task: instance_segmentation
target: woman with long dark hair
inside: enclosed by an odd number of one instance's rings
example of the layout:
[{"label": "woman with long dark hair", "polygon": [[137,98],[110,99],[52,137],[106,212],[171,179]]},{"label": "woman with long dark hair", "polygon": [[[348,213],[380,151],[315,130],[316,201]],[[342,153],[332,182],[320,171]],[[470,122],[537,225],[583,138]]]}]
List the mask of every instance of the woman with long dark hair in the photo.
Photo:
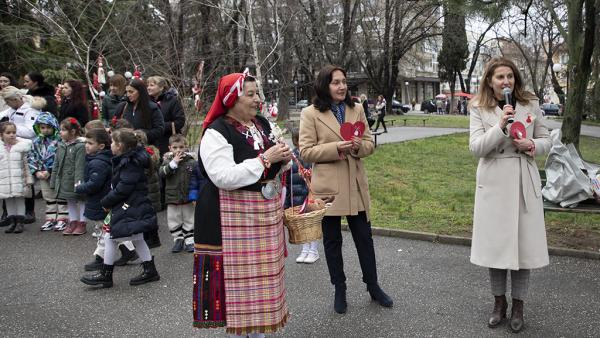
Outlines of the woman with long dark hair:
[{"label": "woman with long dark hair", "polygon": [[340,130],[341,125],[346,122],[352,123],[361,122],[367,127],[367,121],[362,105],[356,105],[351,99],[347,87],[345,70],[339,67],[328,65],[321,69],[315,81],[314,87],[316,95],[311,106],[304,108],[301,114],[299,146],[302,159],[313,163],[311,190],[316,198],[335,197],[332,206],[328,208],[322,223],[324,249],[331,282],[335,287],[334,310],[338,313],[345,313],[347,308],[346,293],[346,278],[343,267],[341,223],[341,216],[346,217],[357,251],[362,272],[363,280],[372,299],[385,307],[393,307],[393,300],[379,287],[374,247],[369,216],[370,200],[367,177],[362,159],[372,154],[374,150],[374,144],[369,128],[364,128],[364,134],[347,141],[342,136]]},{"label": "woman with long dark hair", "polygon": [[[142,80],[136,79],[132,79],[126,87],[127,102],[121,103],[116,110],[117,119],[124,119],[130,122],[134,129],[143,131],[146,135],[149,145],[156,146],[158,139],[163,135],[164,127],[164,122],[162,113],[157,104],[151,101],[147,89],[146,85]],[[149,247],[154,248],[161,245],[160,239],[158,233],[158,227],[154,227],[148,232],[144,232],[144,237]]]},{"label": "woman with long dark hair", "polygon": [[61,92],[62,92],[63,98],[60,108],[58,120],[62,121],[68,117],[74,117],[83,127],[89,120],[89,113],[86,95],[84,86],[82,82],[75,80],[66,80],[63,84]]},{"label": "woman with long dark hair", "polygon": [[126,87],[127,102],[121,103],[116,110],[118,118],[123,118],[129,121],[132,125],[134,129],[145,131],[149,144],[156,146],[158,139],[162,136],[164,129],[164,122],[162,113],[157,104],[152,102],[147,90],[146,84],[142,80],[136,79],[132,79]]},{"label": "woman with long dark hair", "polygon": [[44,77],[41,73],[35,72],[30,72],[23,77],[23,83],[24,87],[28,89],[27,95],[30,95],[34,97],[43,97],[46,101],[46,105],[40,110],[50,112],[56,116],[57,112],[57,107],[55,95],[55,91],[54,87],[46,83]]}]

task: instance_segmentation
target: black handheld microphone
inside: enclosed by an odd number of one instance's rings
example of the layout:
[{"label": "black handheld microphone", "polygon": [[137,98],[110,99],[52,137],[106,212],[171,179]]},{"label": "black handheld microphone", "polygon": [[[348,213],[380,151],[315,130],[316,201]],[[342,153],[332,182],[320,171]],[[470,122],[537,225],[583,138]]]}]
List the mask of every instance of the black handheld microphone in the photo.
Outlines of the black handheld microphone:
[{"label": "black handheld microphone", "polygon": [[[503,87],[503,93],[505,100],[505,105],[511,105],[512,103],[512,92],[510,88],[509,87],[505,87],[504,89]],[[510,117],[507,121],[508,123],[512,123],[514,122],[514,118],[512,117]],[[514,110],[514,107],[513,108]]]}]

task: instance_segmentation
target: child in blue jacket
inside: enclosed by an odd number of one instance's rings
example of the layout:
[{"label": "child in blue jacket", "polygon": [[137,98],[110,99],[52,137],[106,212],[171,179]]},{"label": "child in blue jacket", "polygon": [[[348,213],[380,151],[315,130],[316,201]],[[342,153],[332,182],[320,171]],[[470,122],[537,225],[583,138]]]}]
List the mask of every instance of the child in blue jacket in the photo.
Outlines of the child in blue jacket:
[{"label": "child in blue jacket", "polygon": [[103,222],[107,214],[100,203],[101,199],[109,193],[112,174],[112,153],[110,149],[111,139],[107,131],[103,129],[89,129],[85,135],[86,139],[85,147],[86,155],[86,163],[83,182],[75,186],[75,192],[85,196],[85,206],[84,215],[89,224],[93,225],[94,237],[98,237],[98,242],[97,247],[94,253],[95,259],[98,269],[102,263],[104,255],[104,239],[102,235]]},{"label": "child in blue jacket", "polygon": [[160,276],[157,271],[150,250],[143,237],[143,233],[154,229],[158,226],[156,214],[148,197],[147,178],[144,170],[150,166],[150,157],[144,148],[139,146],[135,133],[130,129],[120,129],[113,131],[111,149],[114,155],[112,162],[112,176],[111,185],[112,189],[100,202],[103,209],[110,210],[110,223],[105,229],[105,251],[103,267],[96,274],[85,276],[80,279],[83,283],[90,285],[101,285],[105,288],[113,286],[112,274],[117,254],[117,246],[120,241],[132,241],[138,254],[142,261],[143,270],[141,274],[131,279],[129,285],[138,285],[159,280]]}]

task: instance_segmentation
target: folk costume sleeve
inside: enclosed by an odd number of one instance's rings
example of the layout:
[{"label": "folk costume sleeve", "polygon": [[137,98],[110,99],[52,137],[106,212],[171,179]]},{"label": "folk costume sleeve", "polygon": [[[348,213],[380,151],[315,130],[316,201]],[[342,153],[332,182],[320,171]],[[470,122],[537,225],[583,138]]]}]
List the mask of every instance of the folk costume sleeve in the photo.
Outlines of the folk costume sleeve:
[{"label": "folk costume sleeve", "polygon": [[233,148],[219,132],[212,129],[207,129],[204,135],[200,147],[200,155],[206,171],[210,179],[218,188],[228,190],[233,190],[256,183],[261,177],[264,171],[264,167],[261,161],[257,158],[248,159],[240,163],[236,164],[234,160]]}]

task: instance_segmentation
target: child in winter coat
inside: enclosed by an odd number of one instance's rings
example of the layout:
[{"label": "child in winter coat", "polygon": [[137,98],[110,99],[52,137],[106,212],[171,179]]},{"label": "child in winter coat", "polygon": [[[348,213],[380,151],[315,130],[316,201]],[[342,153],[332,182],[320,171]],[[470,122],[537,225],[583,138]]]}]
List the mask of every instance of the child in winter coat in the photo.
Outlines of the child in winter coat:
[{"label": "child in winter coat", "polygon": [[[302,205],[304,201],[308,196],[309,190],[304,180],[299,173],[299,165],[293,160],[292,173],[288,178],[286,193],[285,208],[290,208],[288,207]],[[309,243],[304,243],[302,250],[296,261],[298,263],[304,263],[311,264],[315,262],[319,259],[318,246],[318,241],[314,241]],[[293,153],[301,163],[303,167],[307,169],[311,168],[311,164],[303,162],[300,158],[298,145],[299,137],[299,133],[297,129],[292,130],[292,141],[294,145]]]},{"label": "child in winter coat", "polygon": [[101,264],[104,256],[104,239],[102,236],[102,230],[103,222],[106,217],[107,213],[102,207],[100,203],[101,199],[109,193],[112,173],[112,153],[110,149],[111,139],[107,131],[102,126],[101,129],[89,129],[86,134],[86,141],[85,145],[86,157],[86,164],[84,176],[84,181],[80,184],[76,185],[75,191],[80,194],[86,197],[85,208],[84,215],[87,221],[93,225],[94,233],[98,239],[97,247],[94,253],[97,264]]},{"label": "child in winter coat", "polygon": [[192,155],[188,151],[185,137],[181,135],[177,134],[169,137],[169,152],[165,153],[163,163],[159,171],[160,176],[166,179],[165,190],[165,201],[167,204],[167,220],[170,232],[174,240],[174,245],[171,251],[175,254],[184,250],[187,252],[194,252],[194,240],[193,235],[195,206],[192,202],[196,200],[200,189],[201,181],[198,164]]},{"label": "child in winter coat", "polygon": [[27,164],[27,155],[31,148],[31,141],[26,139],[21,139],[16,136],[17,128],[15,124],[11,122],[1,122],[0,127],[0,199],[4,200],[6,204],[8,218],[12,219],[12,223],[4,233],[19,233],[23,232],[23,224],[25,212],[25,204],[24,195],[26,191],[31,191],[31,189],[26,189],[26,185],[33,185],[33,180]]},{"label": "child in winter coat", "polygon": [[[152,145],[148,145],[148,141],[145,131],[137,129],[134,132],[138,140],[138,146],[144,147],[151,159],[150,165],[146,170],[146,176],[148,179],[148,196],[155,211],[158,212],[162,210],[161,205],[161,201],[160,184],[158,172],[160,165],[160,153],[159,149]],[[149,247],[152,248],[159,247],[161,244],[158,232],[159,225],[157,227],[148,232],[144,233],[144,238]]]},{"label": "child in winter coat", "polygon": [[[63,120],[60,124],[60,135],[62,140],[59,144],[56,154],[54,166],[51,176],[50,183],[50,187],[55,190],[58,198],[66,200],[68,209],[69,221],[68,225],[63,229],[63,235],[81,235],[86,233],[86,224],[84,216],[84,205],[81,201],[83,197],[75,192],[75,186],[84,182],[85,162],[85,138],[81,137],[81,127],[75,118],[70,117]],[[61,229],[55,227],[55,230],[60,231]]]},{"label": "child in winter coat", "polygon": [[39,180],[43,198],[46,203],[46,221],[41,227],[41,231],[49,231],[56,227],[57,229],[65,228],[68,222],[68,217],[67,204],[66,200],[58,200],[56,197],[56,191],[50,188],[50,178],[54,166],[56,153],[61,139],[59,133],[60,128],[57,120],[50,112],[41,112],[36,119],[33,128],[37,135],[33,141],[32,148],[28,155],[28,163],[30,172]]},{"label": "child in winter coat", "polygon": [[111,184],[112,190],[100,202],[103,208],[110,211],[110,224],[106,229],[104,263],[100,271],[93,275],[81,277],[82,282],[89,285],[101,285],[106,288],[113,285],[112,274],[116,257],[117,245],[120,241],[128,240],[132,241],[142,261],[143,272],[129,281],[131,285],[138,285],[154,281],[158,281],[160,277],[154,265],[154,260],[146,243],[143,238],[143,233],[157,226],[157,218],[148,196],[147,181],[145,170],[149,165],[150,157],[144,148],[138,146],[138,141],[133,131],[128,129],[113,130],[111,149],[114,155],[112,162],[113,167]]}]

